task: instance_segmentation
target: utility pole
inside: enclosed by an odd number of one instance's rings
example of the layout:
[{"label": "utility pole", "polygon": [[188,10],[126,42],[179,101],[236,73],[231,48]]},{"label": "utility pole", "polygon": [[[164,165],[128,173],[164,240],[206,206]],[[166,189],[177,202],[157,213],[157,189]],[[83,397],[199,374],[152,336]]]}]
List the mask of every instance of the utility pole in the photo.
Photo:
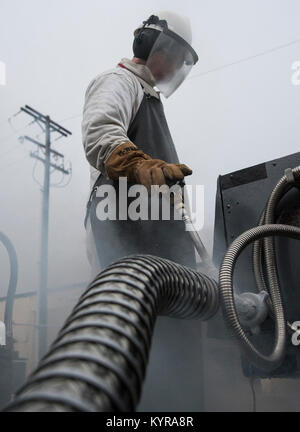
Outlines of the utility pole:
[{"label": "utility pole", "polygon": [[[70,175],[70,171],[66,170],[64,166],[64,155],[52,149],[51,148],[51,132],[56,132],[62,137],[67,137],[73,134],[54,121],[48,116],[44,115],[27,105],[21,108],[21,110],[35,119],[45,134],[45,145],[27,136],[21,138],[35,144],[38,148],[43,150],[45,157],[43,158],[39,156],[38,152],[30,152],[32,157],[44,163],[44,175],[42,207],[41,233],[40,258],[40,280],[38,296],[38,354],[40,359],[45,353],[47,348],[48,296],[47,290],[48,272],[48,243],[49,221],[49,208],[50,186],[50,168],[61,172],[66,175]],[[52,162],[51,157],[63,160],[61,165]]]}]

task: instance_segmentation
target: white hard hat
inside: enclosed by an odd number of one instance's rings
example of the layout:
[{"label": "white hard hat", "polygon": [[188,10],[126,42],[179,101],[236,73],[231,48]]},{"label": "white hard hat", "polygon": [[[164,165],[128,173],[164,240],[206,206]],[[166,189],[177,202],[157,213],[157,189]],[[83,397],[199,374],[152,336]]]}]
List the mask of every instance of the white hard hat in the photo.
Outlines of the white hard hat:
[{"label": "white hard hat", "polygon": [[[169,29],[176,34],[186,41],[190,46],[192,42],[192,30],[190,20],[186,17],[170,11],[161,11],[152,15],[152,17],[158,17],[158,20],[153,19],[151,23],[151,18],[142,25],[135,30],[134,35],[142,28],[151,28],[159,31],[163,31],[163,27],[161,22],[166,21]],[[156,23],[153,21],[157,21]]]},{"label": "white hard hat", "polygon": [[[146,65],[152,73],[156,81],[156,87],[163,93],[165,97],[169,97],[182,83],[188,75],[191,69],[198,62],[198,55],[192,47],[192,31],[190,21],[188,18],[173,12],[165,11],[153,15],[138,28],[135,32],[134,52],[137,56],[146,60]],[[143,47],[144,39],[148,30],[153,30],[155,34],[149,38],[149,43],[144,43],[145,47],[145,53],[141,50],[138,54],[137,48]]]}]

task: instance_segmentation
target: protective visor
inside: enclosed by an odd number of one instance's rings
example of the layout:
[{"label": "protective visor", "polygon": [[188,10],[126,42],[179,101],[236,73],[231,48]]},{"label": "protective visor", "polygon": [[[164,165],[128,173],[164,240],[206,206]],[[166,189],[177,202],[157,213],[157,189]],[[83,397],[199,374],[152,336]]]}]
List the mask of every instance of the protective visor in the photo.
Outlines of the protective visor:
[{"label": "protective visor", "polygon": [[156,86],[166,98],[172,95],[187,77],[192,68],[198,62],[198,56],[191,46],[182,38],[168,29],[163,29],[157,39],[153,46],[147,61],[146,65],[150,70],[156,81]]}]

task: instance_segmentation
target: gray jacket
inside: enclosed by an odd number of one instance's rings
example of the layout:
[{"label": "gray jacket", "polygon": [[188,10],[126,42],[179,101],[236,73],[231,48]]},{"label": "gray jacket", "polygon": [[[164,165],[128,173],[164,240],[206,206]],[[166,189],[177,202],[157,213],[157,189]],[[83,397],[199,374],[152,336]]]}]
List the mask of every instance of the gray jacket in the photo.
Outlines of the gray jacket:
[{"label": "gray jacket", "polygon": [[82,131],[83,143],[87,159],[91,166],[91,189],[101,173],[105,174],[105,163],[114,149],[125,142],[130,142],[127,132],[139,109],[145,93],[160,99],[159,93],[154,90],[155,81],[149,69],[143,65],[139,65],[132,61],[127,59],[122,59],[120,63],[126,67],[126,69],[119,65],[115,68],[102,73],[92,80],[86,91],[82,125]]}]

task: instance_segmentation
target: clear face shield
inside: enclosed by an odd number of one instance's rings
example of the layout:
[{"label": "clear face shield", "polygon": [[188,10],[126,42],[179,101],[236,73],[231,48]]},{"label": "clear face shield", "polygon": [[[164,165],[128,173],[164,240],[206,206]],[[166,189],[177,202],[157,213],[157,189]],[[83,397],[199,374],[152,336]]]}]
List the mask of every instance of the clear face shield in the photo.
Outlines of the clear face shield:
[{"label": "clear face shield", "polygon": [[187,77],[192,68],[198,60],[198,56],[191,46],[186,41],[176,34],[168,29],[164,29],[158,37],[149,55],[146,65],[150,70],[156,81],[156,86],[166,98],[172,95]]}]

